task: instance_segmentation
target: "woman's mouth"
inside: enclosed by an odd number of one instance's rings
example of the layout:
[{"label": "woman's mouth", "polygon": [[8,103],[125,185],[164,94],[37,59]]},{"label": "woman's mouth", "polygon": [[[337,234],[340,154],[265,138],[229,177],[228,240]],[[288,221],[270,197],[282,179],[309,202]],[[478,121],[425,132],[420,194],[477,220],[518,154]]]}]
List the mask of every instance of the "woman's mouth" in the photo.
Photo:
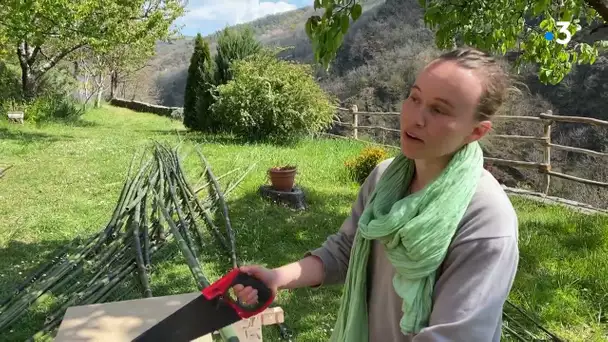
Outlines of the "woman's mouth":
[{"label": "woman's mouth", "polygon": [[408,132],[404,132],[404,134],[406,137],[407,138],[414,141],[422,142],[424,141],[417,136],[413,134]]}]

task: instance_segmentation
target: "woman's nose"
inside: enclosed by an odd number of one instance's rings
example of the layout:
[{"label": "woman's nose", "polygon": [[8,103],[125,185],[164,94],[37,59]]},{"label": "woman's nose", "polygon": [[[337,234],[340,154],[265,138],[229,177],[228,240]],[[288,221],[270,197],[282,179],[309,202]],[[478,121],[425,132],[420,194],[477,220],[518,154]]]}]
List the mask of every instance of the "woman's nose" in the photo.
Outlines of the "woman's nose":
[{"label": "woman's nose", "polygon": [[426,113],[423,105],[407,105],[405,102],[402,107],[401,116],[401,126],[407,126],[413,124],[419,127],[424,127],[426,122]]},{"label": "woman's nose", "polygon": [[424,127],[426,120],[424,107],[420,106],[417,106],[419,107],[413,109],[410,113],[411,122],[415,124],[416,126],[420,127]]}]

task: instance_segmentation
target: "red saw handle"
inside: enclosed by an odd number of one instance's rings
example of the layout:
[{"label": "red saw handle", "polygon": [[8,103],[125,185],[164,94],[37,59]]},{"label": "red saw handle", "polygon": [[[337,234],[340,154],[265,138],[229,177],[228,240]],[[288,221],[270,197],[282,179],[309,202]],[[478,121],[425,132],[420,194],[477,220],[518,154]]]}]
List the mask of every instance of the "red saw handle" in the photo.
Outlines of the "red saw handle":
[{"label": "red saw handle", "polygon": [[[237,268],[236,268],[212,284],[201,291],[204,297],[209,300],[222,296],[231,307],[233,307],[239,316],[244,319],[254,316],[264,311],[274,300],[274,295],[270,289],[260,280],[246,273],[242,272]],[[238,303],[234,302],[230,297],[226,295],[229,289],[238,283],[246,287],[249,286],[257,290],[258,294],[258,300],[256,304],[252,306],[242,306]]]}]

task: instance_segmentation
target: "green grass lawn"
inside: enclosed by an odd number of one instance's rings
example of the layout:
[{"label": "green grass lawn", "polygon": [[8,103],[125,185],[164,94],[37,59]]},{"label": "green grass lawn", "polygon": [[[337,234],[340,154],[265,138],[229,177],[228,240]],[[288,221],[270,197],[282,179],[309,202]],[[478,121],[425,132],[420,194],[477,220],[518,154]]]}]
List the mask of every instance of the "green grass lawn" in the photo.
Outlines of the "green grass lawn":
[{"label": "green grass lawn", "polygon": [[[328,234],[335,232],[349,213],[351,204],[357,193],[358,186],[343,176],[343,162],[363,149],[361,142],[330,140],[308,140],[295,146],[277,147],[262,144],[246,145],[184,132],[182,124],[163,117],[110,107],[89,111],[77,125],[50,124],[38,127],[28,124],[21,126],[0,122],[0,167],[14,165],[0,181],[0,298],[5,298],[20,281],[52,252],[75,237],[97,232],[109,221],[133,154],[155,140],[166,141],[175,144],[183,140],[185,153],[198,143],[217,175],[257,162],[254,169],[229,199],[231,218],[236,231],[238,256],[245,261],[277,266],[297,259],[308,250],[319,246]],[[520,220],[520,269],[510,299],[535,315],[545,326],[568,341],[598,341],[607,339],[608,278],[608,218],[583,215],[571,211],[518,198],[513,198]],[[340,287],[331,287],[317,290],[303,289],[281,293],[277,303],[285,310],[287,326],[294,332],[294,341],[323,341],[328,339],[340,298]],[[258,187],[267,182],[265,172],[269,166],[296,162],[299,166],[298,183],[306,190],[308,210],[297,212],[271,205],[257,195]],[[152,291],[155,296],[195,291],[194,281],[180,254],[176,252],[157,265],[152,277]],[[1,332],[3,341],[22,341],[36,331],[44,315],[30,314],[9,332]],[[206,272],[211,281],[225,271],[225,262],[218,262],[211,251],[204,259]],[[201,171],[197,159],[191,153],[184,165],[194,180],[196,173]],[[264,329],[265,339],[278,341],[278,330],[269,327]],[[127,292],[115,298],[134,298],[138,293]]]}]

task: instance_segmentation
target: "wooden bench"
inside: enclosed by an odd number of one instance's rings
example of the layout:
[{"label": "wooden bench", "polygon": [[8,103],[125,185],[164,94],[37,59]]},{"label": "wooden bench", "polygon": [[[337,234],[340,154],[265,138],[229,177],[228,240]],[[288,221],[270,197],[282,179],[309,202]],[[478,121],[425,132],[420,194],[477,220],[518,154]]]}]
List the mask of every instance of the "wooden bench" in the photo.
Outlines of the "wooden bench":
[{"label": "wooden bench", "polygon": [[[67,309],[53,342],[129,342],[141,333],[186,304],[200,294],[200,292],[106,303],[70,307]],[[262,326],[284,323],[283,310],[279,307],[274,307],[248,319],[239,321],[233,325],[237,334],[240,342],[257,342],[262,341]],[[213,342],[212,334],[208,334],[195,340],[197,342]]]},{"label": "wooden bench", "polygon": [[12,111],[13,112],[8,112],[7,117],[8,115],[9,122],[21,123],[22,125],[24,122],[24,112]]}]

